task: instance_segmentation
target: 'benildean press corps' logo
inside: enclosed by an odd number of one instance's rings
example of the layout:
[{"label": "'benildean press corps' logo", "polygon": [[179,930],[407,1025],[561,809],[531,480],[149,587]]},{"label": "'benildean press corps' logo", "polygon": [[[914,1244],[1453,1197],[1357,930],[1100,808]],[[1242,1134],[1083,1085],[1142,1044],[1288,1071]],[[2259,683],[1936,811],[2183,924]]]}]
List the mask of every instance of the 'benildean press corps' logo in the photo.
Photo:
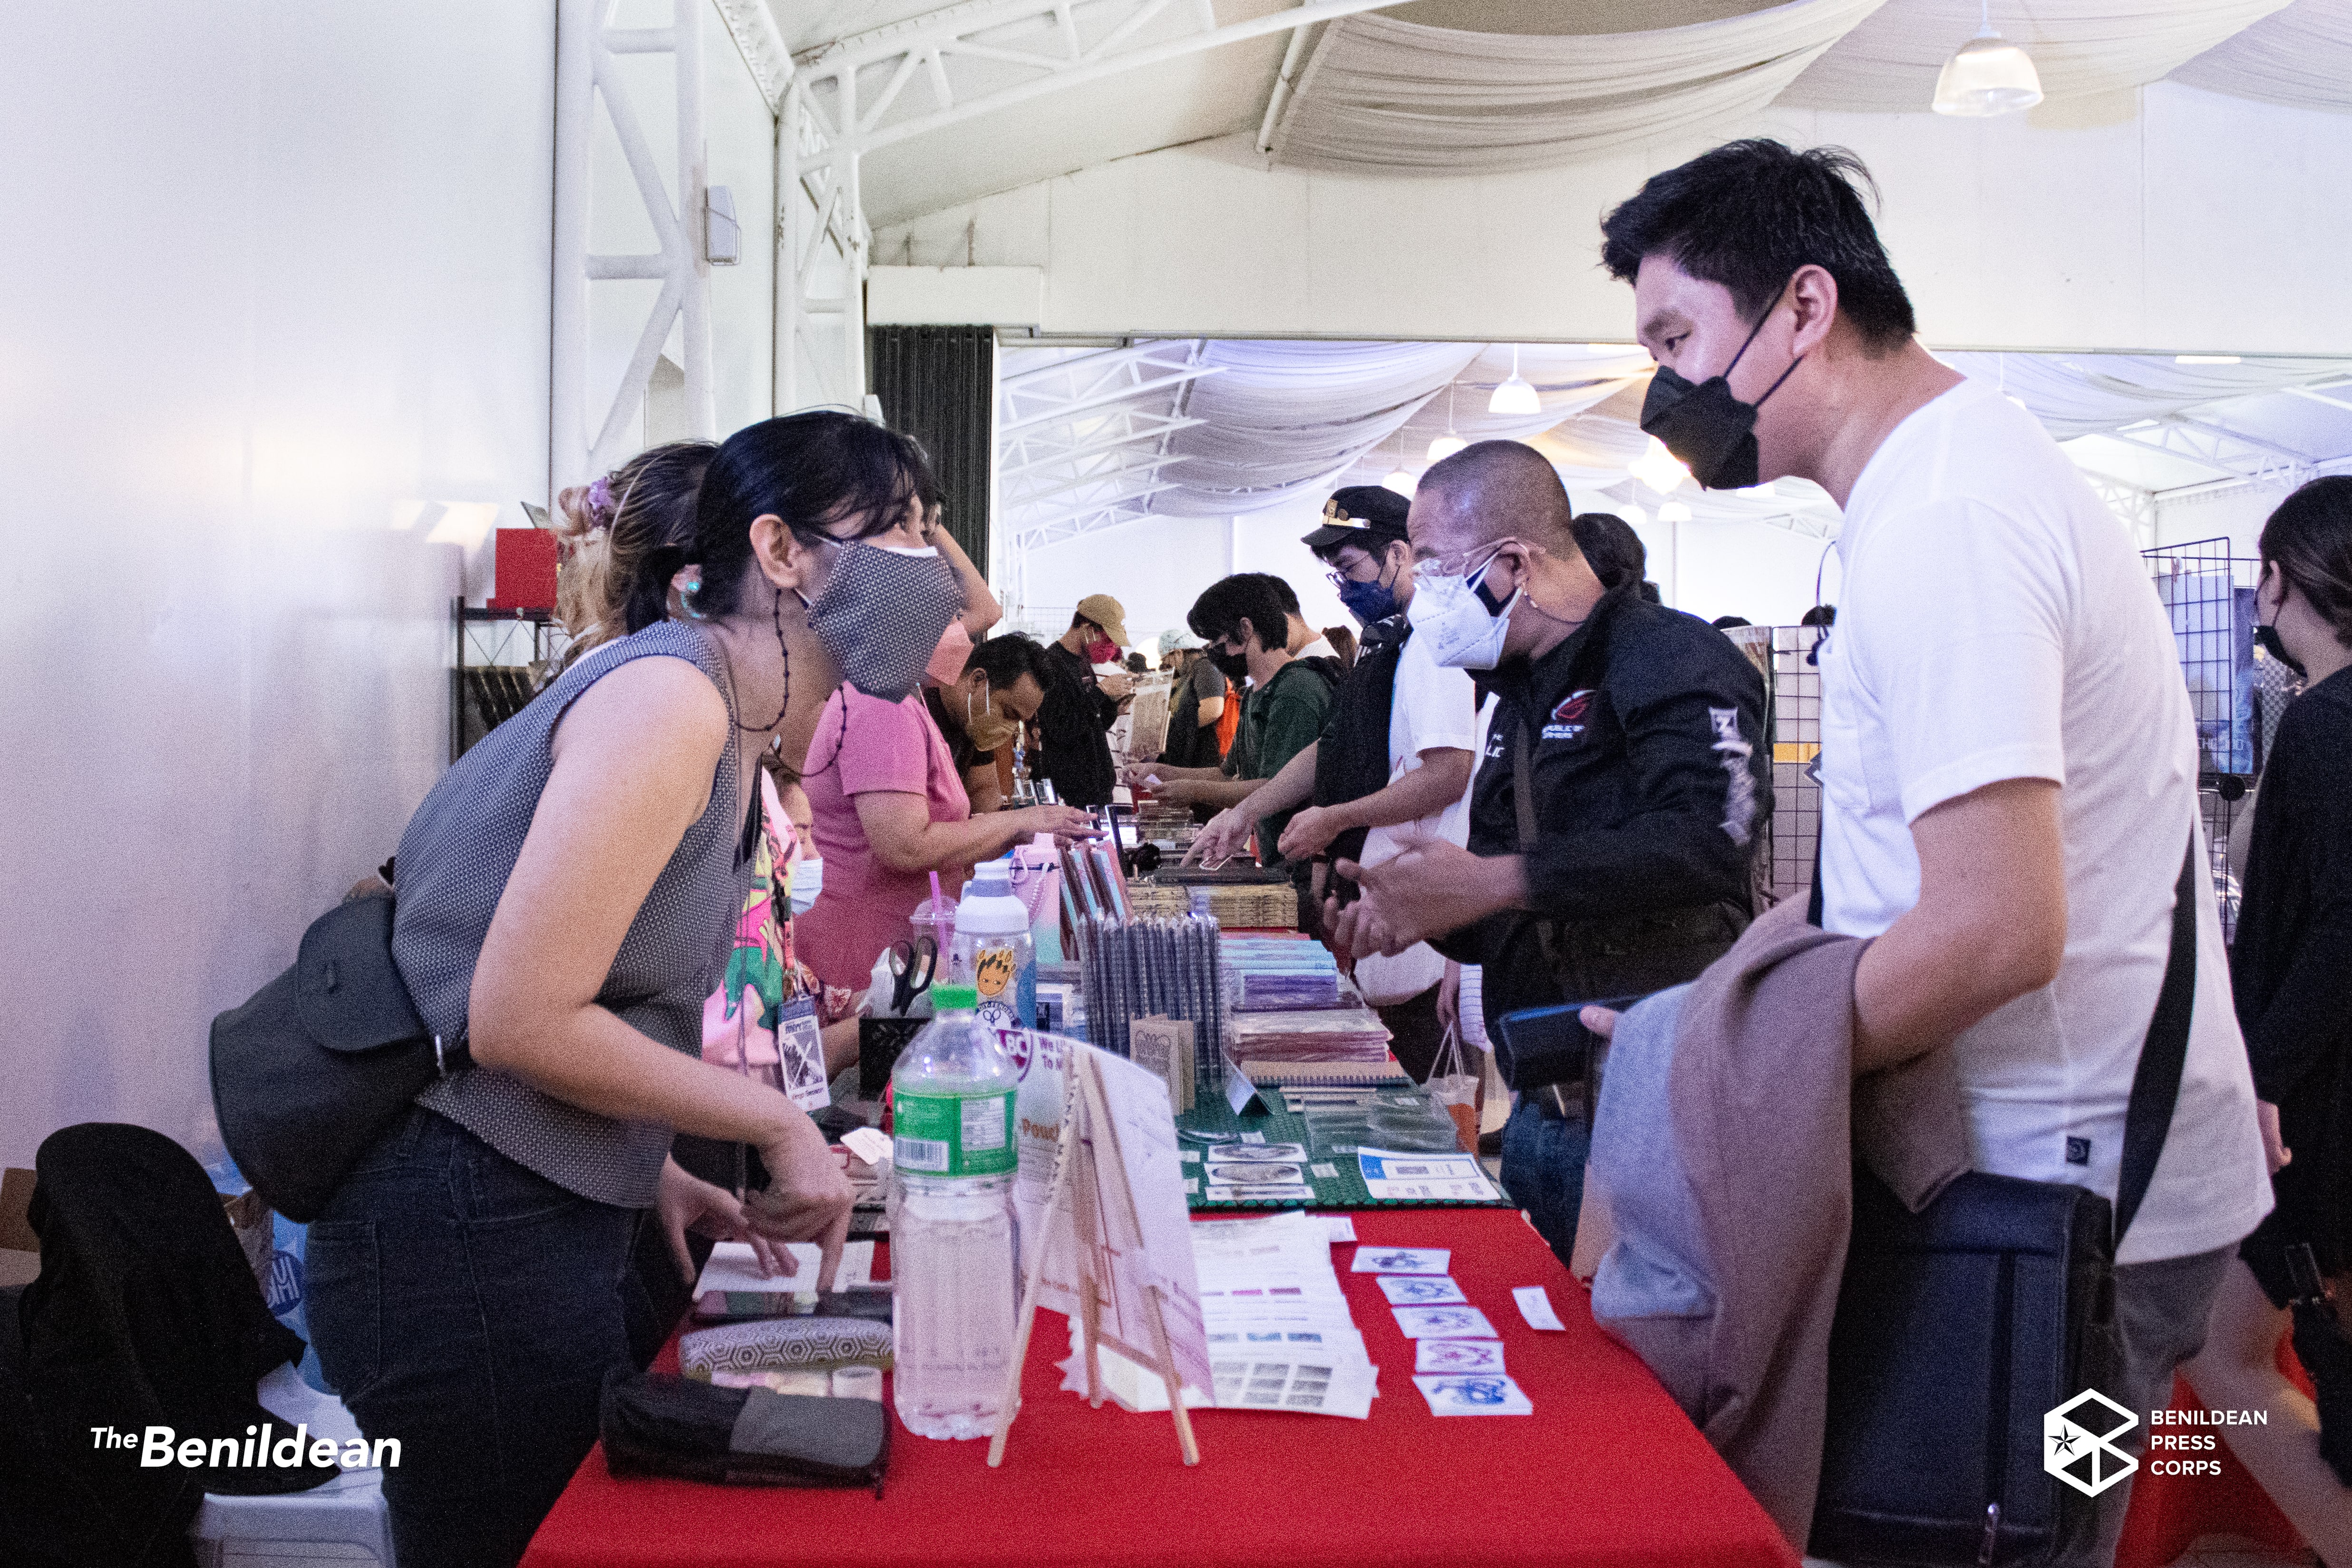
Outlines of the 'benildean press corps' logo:
[{"label": "'benildean press corps' logo", "polygon": [[2045,1414],[2045,1471],[2087,1496],[2095,1496],[2137,1470],[2137,1459],[2113,1443],[2138,1425],[2137,1415],[2095,1391],[2086,1391]]}]

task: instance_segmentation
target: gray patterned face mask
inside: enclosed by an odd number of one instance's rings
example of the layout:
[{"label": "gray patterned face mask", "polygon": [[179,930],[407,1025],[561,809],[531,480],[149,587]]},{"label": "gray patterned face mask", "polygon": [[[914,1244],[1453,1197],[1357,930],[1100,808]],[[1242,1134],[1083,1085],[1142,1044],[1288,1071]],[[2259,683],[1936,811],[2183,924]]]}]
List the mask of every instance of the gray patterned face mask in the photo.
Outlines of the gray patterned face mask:
[{"label": "gray patterned face mask", "polygon": [[963,612],[963,596],[951,570],[936,548],[905,549],[853,541],[845,545],[824,591],[808,606],[808,622],[847,681],[867,695],[895,701],[913,692],[949,626]]}]

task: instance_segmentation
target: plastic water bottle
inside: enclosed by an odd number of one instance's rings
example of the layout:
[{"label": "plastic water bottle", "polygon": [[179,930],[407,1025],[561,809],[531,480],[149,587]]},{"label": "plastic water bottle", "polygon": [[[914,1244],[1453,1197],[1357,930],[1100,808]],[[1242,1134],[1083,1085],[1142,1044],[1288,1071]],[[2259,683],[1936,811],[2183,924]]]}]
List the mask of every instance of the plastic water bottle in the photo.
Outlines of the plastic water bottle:
[{"label": "plastic water bottle", "polygon": [[1012,892],[1010,858],[978,866],[957,907],[953,937],[949,949],[948,979],[951,984],[972,986],[978,994],[978,1017],[986,1026],[1002,1030],[1035,1026],[1035,949],[1025,905]]},{"label": "plastic water bottle", "polygon": [[976,995],[967,984],[941,984],[931,988],[936,1017],[909,1044],[892,1070],[895,1207],[891,1242],[896,1300],[894,1404],[901,1422],[920,1436],[963,1439],[991,1436],[1001,1409],[1015,1331],[1016,1286],[1011,1191],[1017,1163],[1013,1115],[1019,1075],[1012,1059],[976,1016]]}]

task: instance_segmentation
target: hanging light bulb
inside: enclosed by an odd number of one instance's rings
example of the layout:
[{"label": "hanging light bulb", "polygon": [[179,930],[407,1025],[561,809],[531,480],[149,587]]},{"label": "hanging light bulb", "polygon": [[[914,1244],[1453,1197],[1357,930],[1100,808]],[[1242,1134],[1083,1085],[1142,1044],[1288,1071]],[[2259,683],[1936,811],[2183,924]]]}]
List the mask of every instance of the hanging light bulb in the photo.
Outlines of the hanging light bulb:
[{"label": "hanging light bulb", "polygon": [[1968,117],[1989,117],[2027,109],[2042,101],[2043,96],[2033,61],[2022,47],[2006,41],[1990,25],[1989,0],[1985,0],[1980,9],[1980,30],[1946,62],[1940,74],[1931,107],[1940,114]]},{"label": "hanging light bulb", "polygon": [[1520,416],[1538,414],[1541,410],[1541,402],[1536,389],[1519,375],[1519,348],[1514,344],[1512,374],[1496,387],[1489,403],[1489,414]]},{"label": "hanging light bulb", "polygon": [[1686,504],[1677,501],[1667,501],[1658,508],[1658,519],[1661,522],[1671,523],[1688,521],[1692,517],[1692,510]]},{"label": "hanging light bulb", "polygon": [[1651,437],[1642,457],[1630,466],[1630,471],[1651,489],[1661,495],[1670,494],[1689,478],[1689,471],[1656,437]]},{"label": "hanging light bulb", "polygon": [[1447,389],[1448,408],[1446,434],[1432,439],[1427,449],[1427,461],[1433,465],[1464,449],[1468,443],[1454,433],[1454,384],[1450,383]]},{"label": "hanging light bulb", "polygon": [[1382,479],[1381,485],[1394,492],[1410,499],[1417,488],[1417,477],[1403,465],[1403,436],[1400,431],[1398,466]]}]

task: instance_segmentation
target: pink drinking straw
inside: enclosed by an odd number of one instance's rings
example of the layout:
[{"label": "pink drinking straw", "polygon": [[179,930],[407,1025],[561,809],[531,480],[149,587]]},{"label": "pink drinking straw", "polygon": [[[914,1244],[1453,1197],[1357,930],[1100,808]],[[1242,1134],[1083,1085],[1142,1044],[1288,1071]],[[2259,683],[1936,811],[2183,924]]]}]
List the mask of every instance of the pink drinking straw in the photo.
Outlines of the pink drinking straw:
[{"label": "pink drinking straw", "polygon": [[935,917],[944,907],[942,889],[939,873],[936,869],[929,872],[932,908]]}]

